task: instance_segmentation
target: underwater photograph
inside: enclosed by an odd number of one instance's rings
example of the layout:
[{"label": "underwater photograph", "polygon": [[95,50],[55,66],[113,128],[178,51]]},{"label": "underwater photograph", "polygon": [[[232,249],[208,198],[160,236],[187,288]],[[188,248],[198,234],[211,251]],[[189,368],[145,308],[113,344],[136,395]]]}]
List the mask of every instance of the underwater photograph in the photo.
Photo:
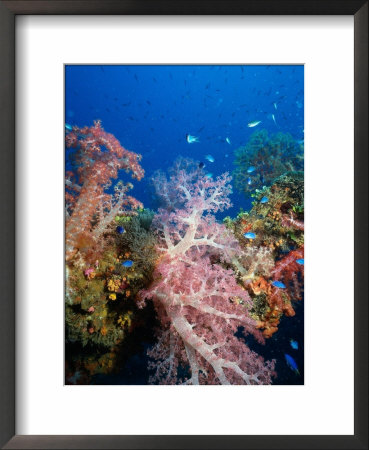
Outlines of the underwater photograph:
[{"label": "underwater photograph", "polygon": [[65,385],[304,385],[304,65],[65,65],[65,305]]}]

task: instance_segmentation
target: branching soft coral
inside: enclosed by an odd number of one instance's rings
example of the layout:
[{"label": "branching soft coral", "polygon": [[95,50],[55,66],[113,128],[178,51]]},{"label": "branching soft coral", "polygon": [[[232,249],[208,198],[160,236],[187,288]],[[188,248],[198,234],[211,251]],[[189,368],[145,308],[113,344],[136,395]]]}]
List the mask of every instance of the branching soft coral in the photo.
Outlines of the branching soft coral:
[{"label": "branching soft coral", "polygon": [[[156,179],[163,185],[159,192],[178,192],[174,205],[183,204],[182,208],[173,210],[173,206],[160,210],[153,223],[157,230],[161,258],[156,268],[152,285],[140,294],[142,300],[153,298],[162,326],[156,347],[149,354],[156,359],[156,371],[151,381],[170,384],[178,383],[181,377],[185,383],[201,384],[270,384],[273,373],[274,362],[266,362],[248,348],[235,334],[240,327],[262,341],[262,335],[256,329],[254,320],[249,317],[250,299],[247,292],[236,283],[233,272],[211,262],[215,260],[231,263],[239,249],[237,242],[225,226],[217,223],[211,214],[229,207],[230,177],[226,174],[213,181],[200,173],[194,174],[180,169],[167,180],[163,175]],[[180,377],[179,367],[189,375]]]},{"label": "branching soft coral", "polygon": [[241,281],[246,284],[248,280],[253,280],[258,275],[260,275],[268,277],[274,267],[274,260],[272,252],[269,248],[250,245],[244,248],[243,251],[238,253],[238,257],[232,259],[232,263],[237,269],[241,277]]},{"label": "branching soft coral", "polygon": [[[84,349],[79,359],[78,366],[88,368],[90,375],[101,369],[100,359],[105,372],[113,367],[113,359],[102,355],[108,355],[123,342],[135,317],[125,316],[128,300],[131,295],[131,287],[123,274],[124,269],[118,257],[117,239],[118,233],[112,233],[116,228],[115,217],[130,219],[138,214],[136,209],[142,206],[140,202],[127,194],[134,185],[118,181],[113,188],[111,181],[119,177],[121,169],[131,174],[133,178],[140,180],[145,173],[139,164],[141,156],[124,149],[116,138],[102,129],[100,121],[96,121],[92,127],[79,128],[75,127],[66,136],[67,153],[69,160],[67,164],[72,169],[66,173],[66,291],[65,295],[66,305],[65,315],[66,321],[66,351],[79,346]],[[137,264],[130,275],[144,278],[142,265]],[[143,284],[137,283],[137,290],[141,289]]]},{"label": "branching soft coral", "polygon": [[157,207],[172,211],[183,207],[185,198],[172,188],[176,185],[176,177],[180,174],[186,175],[186,184],[190,186],[194,180],[195,183],[197,179],[202,173],[202,169],[200,169],[198,163],[189,158],[179,157],[175,161],[172,167],[168,169],[169,181],[168,181],[166,174],[160,170],[156,171],[151,179],[151,184],[154,194],[154,202],[157,203]]},{"label": "branching soft coral", "polygon": [[[178,383],[178,364],[188,365],[191,375],[185,382],[189,384],[271,384],[273,363],[265,364],[262,358],[250,350],[235,334],[241,325],[247,333],[251,333],[261,342],[263,337],[255,328],[255,321],[249,317],[247,310],[251,303],[247,292],[236,283],[232,271],[210,263],[209,257],[204,256],[193,264],[190,264],[177,260],[175,264],[162,264],[157,268],[162,277],[142,294],[143,298],[152,298],[159,304],[158,313],[164,327],[159,342],[150,354],[158,359],[154,365],[157,369],[150,382],[170,383]],[[163,346],[163,339],[170,342]]]},{"label": "branching soft coral", "polygon": [[145,174],[139,163],[142,156],[124,149],[113,135],[104,131],[99,120],[95,121],[93,127],[75,128],[66,136],[66,146],[75,150],[70,154],[75,171],[69,171],[66,176],[66,260],[70,261],[77,257],[81,257],[81,249],[86,248],[92,248],[116,214],[128,214],[142,204],[126,193],[134,186],[130,183],[124,184],[120,182],[115,186],[113,196],[105,191],[111,186],[112,180],[117,178],[119,169],[131,173],[133,178],[140,180]]},{"label": "branching soft coral", "polygon": [[[234,253],[234,248],[237,247],[237,242],[227,230],[225,226],[218,224],[210,213],[216,213],[232,206],[229,199],[231,188],[229,183],[231,179],[228,174],[224,174],[215,181],[206,177],[200,172],[196,172],[196,179],[193,172],[188,173],[184,170],[180,169],[167,180],[165,176],[161,174],[155,179],[161,188],[158,192],[162,192],[165,197],[167,192],[176,193],[176,197],[167,209],[159,209],[159,213],[154,219],[153,226],[157,230],[160,244],[159,249],[172,259],[180,254],[182,259],[186,257],[187,251],[191,248],[198,248],[206,246],[212,249],[222,250],[226,254]],[[183,205],[182,209],[174,209],[178,204]]]}]

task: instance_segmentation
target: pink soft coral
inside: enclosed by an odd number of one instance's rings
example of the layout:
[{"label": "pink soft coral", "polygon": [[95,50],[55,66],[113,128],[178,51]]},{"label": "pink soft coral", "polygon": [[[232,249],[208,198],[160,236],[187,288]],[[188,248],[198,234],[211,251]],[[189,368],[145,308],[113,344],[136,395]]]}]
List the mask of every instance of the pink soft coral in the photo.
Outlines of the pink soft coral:
[{"label": "pink soft coral", "polygon": [[267,362],[249,349],[243,341],[235,336],[241,325],[247,333],[252,333],[259,341],[263,340],[261,333],[256,329],[254,321],[249,316],[250,299],[248,293],[237,284],[232,270],[227,270],[215,262],[230,263],[239,249],[237,242],[224,226],[217,223],[211,214],[229,207],[230,178],[226,173],[215,181],[205,177],[201,172],[190,173],[180,169],[168,180],[161,174],[162,193],[177,192],[178,197],[174,205],[183,204],[180,210],[168,203],[167,208],[160,210],[153,223],[158,231],[159,249],[161,257],[154,274],[155,280],[148,290],[141,292],[141,306],[148,297],[153,299],[162,325],[157,345],[148,353],[155,361],[151,367],[157,369],[150,382],[173,384],[179,382],[178,367],[188,368],[189,376],[182,381],[188,384],[270,384],[275,362]]}]

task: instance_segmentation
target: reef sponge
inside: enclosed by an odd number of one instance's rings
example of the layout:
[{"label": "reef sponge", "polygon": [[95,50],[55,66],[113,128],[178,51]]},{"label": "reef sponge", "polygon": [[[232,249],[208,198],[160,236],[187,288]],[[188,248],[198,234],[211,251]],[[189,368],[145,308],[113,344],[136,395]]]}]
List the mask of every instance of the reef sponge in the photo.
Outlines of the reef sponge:
[{"label": "reef sponge", "polygon": [[290,134],[278,133],[269,137],[267,130],[261,130],[252,134],[248,143],[235,151],[235,165],[237,166],[233,174],[236,188],[243,193],[247,194],[258,188],[270,185],[274,179],[287,172],[303,170],[304,163],[303,154],[303,147],[296,142]]}]

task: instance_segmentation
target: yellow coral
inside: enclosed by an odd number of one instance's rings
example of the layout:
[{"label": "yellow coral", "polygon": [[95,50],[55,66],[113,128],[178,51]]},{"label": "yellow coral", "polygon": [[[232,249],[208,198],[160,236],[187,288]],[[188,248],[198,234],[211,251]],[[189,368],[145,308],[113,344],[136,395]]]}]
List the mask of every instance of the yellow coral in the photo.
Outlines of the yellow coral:
[{"label": "yellow coral", "polygon": [[107,281],[107,287],[110,292],[118,292],[119,289],[121,284],[121,279],[119,278],[116,279],[112,278]]},{"label": "yellow coral", "polygon": [[128,329],[129,328],[130,328],[132,322],[131,318],[132,314],[132,311],[128,311],[128,312],[123,315],[125,316],[119,316],[118,323],[122,328],[124,328],[126,324]]},{"label": "yellow coral", "polygon": [[117,298],[115,293],[113,293],[109,295],[109,299],[113,300],[117,300],[115,299]]}]

